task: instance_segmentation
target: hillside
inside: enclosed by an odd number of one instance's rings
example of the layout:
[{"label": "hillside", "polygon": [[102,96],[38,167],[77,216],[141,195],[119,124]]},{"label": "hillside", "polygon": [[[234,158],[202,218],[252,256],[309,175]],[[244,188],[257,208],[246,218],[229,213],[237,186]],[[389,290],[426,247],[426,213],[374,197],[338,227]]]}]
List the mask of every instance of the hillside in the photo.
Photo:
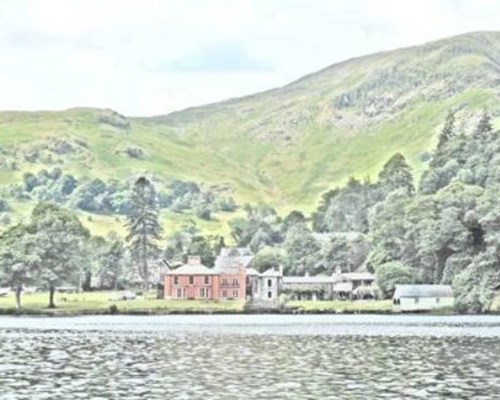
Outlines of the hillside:
[{"label": "hillside", "polygon": [[[485,106],[496,119],[500,114],[500,32],[482,32],[463,35],[418,46],[370,55],[339,63],[283,87],[255,95],[150,118],[129,118],[110,110],[80,108],[57,112],[0,112],[0,183],[3,187],[21,181],[23,174],[57,166],[81,180],[92,177],[126,180],[139,173],[148,172],[159,182],[168,182],[175,178],[217,186],[233,196],[238,203],[264,201],[284,211],[298,208],[309,211],[316,205],[319,195],[332,186],[344,183],[350,175],[375,179],[383,163],[396,151],[402,152],[417,172],[421,171],[426,154],[434,147],[436,133],[450,107],[459,110],[457,119],[464,119]],[[115,221],[113,217],[101,216],[91,220],[105,229]],[[12,207],[21,214],[30,206],[21,199],[12,199]],[[219,223],[207,222],[209,230],[218,229]],[[219,214],[218,219],[223,222],[232,215]],[[172,216],[179,221],[182,217]]]}]

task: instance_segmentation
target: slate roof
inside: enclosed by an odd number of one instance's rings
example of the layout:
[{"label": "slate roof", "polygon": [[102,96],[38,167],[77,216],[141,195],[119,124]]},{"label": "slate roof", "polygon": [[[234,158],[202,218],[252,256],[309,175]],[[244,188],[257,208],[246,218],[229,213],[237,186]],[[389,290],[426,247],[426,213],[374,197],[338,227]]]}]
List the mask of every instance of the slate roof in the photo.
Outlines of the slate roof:
[{"label": "slate roof", "polygon": [[368,272],[354,272],[350,273],[345,273],[341,274],[346,280],[350,280],[354,281],[359,280],[365,280],[367,281],[372,280],[372,282],[375,278],[374,275]]},{"label": "slate roof", "polygon": [[209,268],[200,263],[195,264],[185,264],[180,267],[168,272],[167,271],[167,275],[214,275],[218,273],[214,270]]},{"label": "slate roof", "polygon": [[225,247],[220,250],[220,255],[216,257],[215,264],[215,270],[221,273],[238,273],[241,266],[248,268],[251,264],[254,258],[253,254],[249,248],[241,247]]},{"label": "slate roof", "polygon": [[283,277],[283,284],[331,284],[339,282],[349,282],[362,280],[365,281],[372,281],[375,279],[373,274],[369,273],[347,273],[337,274],[335,273],[330,276],[321,275],[313,276],[287,276]]},{"label": "slate roof", "polygon": [[338,281],[335,277],[323,276],[283,276],[283,284],[317,284],[334,283]]},{"label": "slate roof", "polygon": [[408,297],[413,298],[417,297],[421,298],[426,297],[453,297],[453,291],[450,285],[445,285],[422,284],[416,284],[412,285],[396,285],[396,289],[394,295],[395,298],[401,298]]},{"label": "slate roof", "polygon": [[256,269],[252,268],[246,268],[246,275],[249,276],[260,276],[260,274]]},{"label": "slate roof", "polygon": [[261,275],[261,276],[266,277],[281,277],[282,275],[282,273],[280,271],[273,268],[269,268],[268,270],[264,271]]},{"label": "slate roof", "polygon": [[228,264],[230,265],[225,265],[223,266],[219,265],[214,267],[214,271],[215,271],[220,274],[239,274],[241,271],[241,266],[237,264]]},{"label": "slate roof", "polygon": [[224,268],[236,266],[241,267],[239,266],[247,267],[250,265],[254,257],[252,256],[217,256],[215,262],[215,268]]}]

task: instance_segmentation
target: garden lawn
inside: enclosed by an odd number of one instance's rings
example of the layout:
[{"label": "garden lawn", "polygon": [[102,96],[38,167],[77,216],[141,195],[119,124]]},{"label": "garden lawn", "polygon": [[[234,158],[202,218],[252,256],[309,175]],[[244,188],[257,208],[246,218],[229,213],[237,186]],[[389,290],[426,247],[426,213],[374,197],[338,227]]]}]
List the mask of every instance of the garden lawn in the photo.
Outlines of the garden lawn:
[{"label": "garden lawn", "polygon": [[[89,292],[69,294],[58,292],[55,296],[56,310],[47,309],[49,294],[45,293],[24,294],[21,299],[22,305],[22,313],[29,314],[51,313],[57,315],[97,314],[110,313],[112,306],[116,306],[115,313],[167,313],[174,312],[179,313],[184,312],[188,313],[233,312],[243,311],[244,302],[240,301],[231,301],[175,300],[164,300],[154,298],[154,292],[145,297],[139,297],[134,300],[116,300],[119,292]],[[13,294],[0,298],[0,314],[9,314],[15,312],[15,299]]]}]

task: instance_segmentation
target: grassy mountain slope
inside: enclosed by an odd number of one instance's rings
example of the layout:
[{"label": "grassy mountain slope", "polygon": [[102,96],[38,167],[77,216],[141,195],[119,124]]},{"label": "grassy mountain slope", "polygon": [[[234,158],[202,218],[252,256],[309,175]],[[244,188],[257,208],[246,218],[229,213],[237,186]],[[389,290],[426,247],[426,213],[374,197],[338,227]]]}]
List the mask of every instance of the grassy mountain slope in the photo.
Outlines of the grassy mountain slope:
[{"label": "grassy mountain slope", "polygon": [[370,55],[339,63],[283,87],[255,95],[150,118],[127,118],[111,110],[87,109],[72,109],[61,112],[1,112],[0,120],[0,185],[18,181],[24,172],[56,165],[78,177],[90,176],[128,179],[135,174],[148,171],[164,182],[177,178],[230,186],[237,201],[265,201],[284,211],[294,208],[313,209],[321,193],[336,184],[342,184],[350,175],[375,178],[383,163],[395,152],[402,151],[418,172],[424,167],[421,156],[434,146],[436,133],[447,111],[452,107],[460,110],[458,116],[465,117],[486,105],[495,118],[500,114],[500,33],[484,32],[463,35],[419,46]]}]

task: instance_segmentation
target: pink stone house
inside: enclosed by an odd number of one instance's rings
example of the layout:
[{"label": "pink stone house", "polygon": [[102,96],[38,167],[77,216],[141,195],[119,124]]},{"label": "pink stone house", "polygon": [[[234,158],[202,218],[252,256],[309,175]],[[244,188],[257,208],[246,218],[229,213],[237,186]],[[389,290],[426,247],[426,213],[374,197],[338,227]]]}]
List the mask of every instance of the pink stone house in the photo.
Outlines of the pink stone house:
[{"label": "pink stone house", "polygon": [[200,257],[194,256],[190,256],[187,263],[174,270],[167,272],[164,279],[164,295],[165,299],[199,299],[208,300],[233,299],[244,300],[246,295],[246,289],[245,282],[246,276],[244,267],[219,270],[212,269],[205,266],[201,263]]}]

